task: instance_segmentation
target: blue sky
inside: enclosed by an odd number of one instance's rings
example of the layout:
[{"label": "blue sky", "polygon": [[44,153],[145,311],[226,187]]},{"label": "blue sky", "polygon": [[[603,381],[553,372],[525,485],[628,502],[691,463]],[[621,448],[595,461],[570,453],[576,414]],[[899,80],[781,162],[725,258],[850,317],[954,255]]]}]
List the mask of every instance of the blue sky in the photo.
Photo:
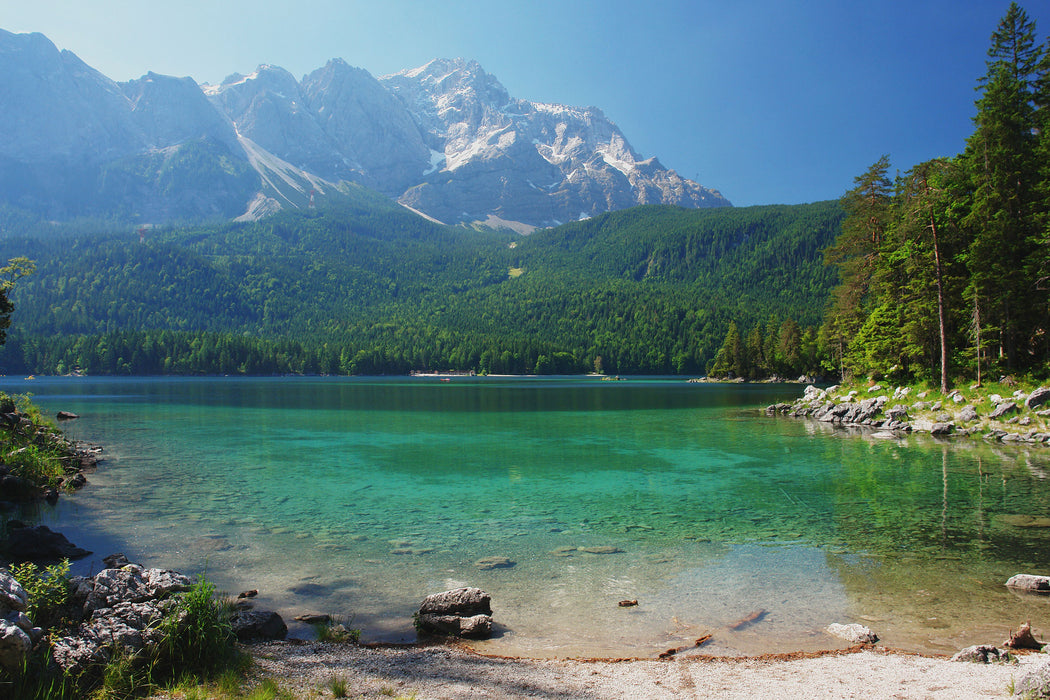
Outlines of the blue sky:
[{"label": "blue sky", "polygon": [[[972,129],[976,80],[982,75],[989,38],[1009,4],[1008,0],[874,0],[864,3],[835,0],[683,0],[558,0],[503,3],[492,0],[298,0],[181,0],[177,3],[130,0],[38,0],[9,4],[0,13],[0,28],[15,32],[37,31],[119,82],[151,71],[215,83],[234,72],[249,73],[261,62],[282,66],[299,77],[337,56],[378,76],[421,65],[436,57],[474,58],[519,98],[601,108],[642,156],[657,156],[664,165],[721,192],[737,205],[810,202],[839,197],[859,174],[886,152],[900,170],[927,159],[959,153]],[[1037,24],[1041,40],[1050,32],[1050,2],[1019,2]]]}]

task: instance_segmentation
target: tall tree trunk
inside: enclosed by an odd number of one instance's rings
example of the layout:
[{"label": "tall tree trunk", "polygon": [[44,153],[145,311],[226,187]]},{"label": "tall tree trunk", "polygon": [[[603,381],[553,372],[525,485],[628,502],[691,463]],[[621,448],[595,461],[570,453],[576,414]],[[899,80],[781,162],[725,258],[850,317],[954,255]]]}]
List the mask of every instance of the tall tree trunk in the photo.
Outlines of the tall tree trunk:
[{"label": "tall tree trunk", "polygon": [[930,227],[932,232],[938,312],[938,320],[941,357],[941,393],[948,394],[948,351],[945,312],[945,300],[941,260],[939,251],[938,232],[936,221],[932,209],[929,214]]}]

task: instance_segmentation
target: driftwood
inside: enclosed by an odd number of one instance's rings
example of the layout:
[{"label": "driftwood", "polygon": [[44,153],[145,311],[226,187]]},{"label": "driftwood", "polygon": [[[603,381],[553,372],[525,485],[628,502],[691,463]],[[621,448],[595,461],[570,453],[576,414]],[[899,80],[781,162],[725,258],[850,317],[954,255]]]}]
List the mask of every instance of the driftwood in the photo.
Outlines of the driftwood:
[{"label": "driftwood", "polygon": [[729,630],[738,631],[762,620],[768,613],[765,609],[753,612],[746,617],[728,626]]},{"label": "driftwood", "polygon": [[1015,632],[1011,632],[1009,640],[1004,642],[1004,646],[1013,649],[1028,649],[1041,650],[1045,644],[1035,639],[1031,631],[1030,622],[1025,622]]},{"label": "driftwood", "polygon": [[696,648],[701,646],[712,638],[712,634],[706,634],[696,640],[693,646],[686,646],[669,649],[659,654],[658,658],[663,659],[670,658],[681,652]]}]

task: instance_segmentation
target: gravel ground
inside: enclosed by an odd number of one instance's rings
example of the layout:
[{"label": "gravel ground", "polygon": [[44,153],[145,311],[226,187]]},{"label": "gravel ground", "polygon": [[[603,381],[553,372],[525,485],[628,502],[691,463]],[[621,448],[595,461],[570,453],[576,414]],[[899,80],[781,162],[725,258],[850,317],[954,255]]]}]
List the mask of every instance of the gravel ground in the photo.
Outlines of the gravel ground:
[{"label": "gravel ground", "polygon": [[861,651],[787,655],[744,659],[707,657],[660,660],[583,660],[517,659],[481,656],[463,649],[444,646],[379,648],[292,641],[254,645],[249,649],[257,661],[256,677],[276,679],[281,687],[303,698],[332,698],[331,679],[345,680],[348,698],[476,699],[481,698],[623,699],[650,698],[1006,698],[1026,671],[1049,658],[1042,654],[1023,655],[1017,664],[975,664],[868,648]]}]

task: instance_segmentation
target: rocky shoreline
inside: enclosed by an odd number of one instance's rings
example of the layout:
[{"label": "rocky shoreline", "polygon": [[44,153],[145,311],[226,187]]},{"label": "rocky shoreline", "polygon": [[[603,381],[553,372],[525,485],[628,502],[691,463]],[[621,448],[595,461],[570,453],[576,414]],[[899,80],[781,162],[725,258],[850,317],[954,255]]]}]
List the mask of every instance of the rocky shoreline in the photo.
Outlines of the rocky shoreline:
[{"label": "rocky shoreline", "polygon": [[942,400],[927,400],[929,392],[920,392],[913,397],[910,387],[897,387],[890,390],[876,383],[867,390],[869,396],[864,398],[856,388],[845,392],[837,385],[822,389],[810,384],[806,387],[803,396],[792,403],[778,403],[766,407],[766,415],[783,415],[799,418],[807,418],[837,426],[869,429],[875,438],[896,438],[911,432],[921,432],[942,437],[975,435],[990,441],[1009,443],[1050,444],[1050,408],[1041,408],[1050,401],[1050,388],[1040,387],[1031,392],[1018,391],[1007,397],[992,393],[986,401],[970,400],[960,391],[952,391]]}]

